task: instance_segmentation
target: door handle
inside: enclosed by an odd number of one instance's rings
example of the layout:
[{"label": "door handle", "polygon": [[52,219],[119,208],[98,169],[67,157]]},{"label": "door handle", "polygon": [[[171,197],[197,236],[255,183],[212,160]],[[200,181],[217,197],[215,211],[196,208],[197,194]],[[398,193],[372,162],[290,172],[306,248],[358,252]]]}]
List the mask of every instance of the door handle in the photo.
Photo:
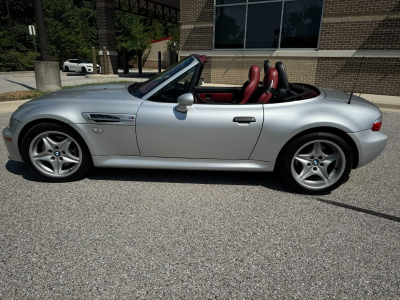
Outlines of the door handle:
[{"label": "door handle", "polygon": [[234,117],[233,122],[241,123],[245,123],[256,122],[256,119],[253,117]]}]

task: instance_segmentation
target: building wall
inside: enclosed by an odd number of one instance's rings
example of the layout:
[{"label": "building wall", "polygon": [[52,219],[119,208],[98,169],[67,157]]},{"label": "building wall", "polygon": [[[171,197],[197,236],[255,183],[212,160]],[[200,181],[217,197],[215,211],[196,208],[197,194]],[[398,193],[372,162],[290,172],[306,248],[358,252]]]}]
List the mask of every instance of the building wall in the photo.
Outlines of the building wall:
[{"label": "building wall", "polygon": [[161,67],[166,69],[169,65],[169,53],[167,50],[167,44],[169,40],[170,39],[164,39],[160,41],[153,41],[151,45],[151,48],[147,49],[143,52],[142,59],[144,68],[158,68],[158,53],[160,50],[161,54]]},{"label": "building wall", "polygon": [[233,54],[222,54],[217,50],[213,50],[213,38],[214,0],[181,0],[181,44],[184,55],[191,53],[206,54],[209,58],[202,75],[207,82],[230,84],[243,84],[247,79],[248,71],[251,65],[258,64],[262,71],[264,59],[269,59],[273,64],[277,61],[282,61],[285,65],[290,82],[300,82],[347,91],[352,89],[361,61],[360,56],[366,55],[358,84],[356,88],[356,92],[400,96],[400,19],[400,0],[381,0],[377,1],[357,0],[325,0],[325,4],[319,46],[319,51],[309,51],[308,57],[302,53],[294,51],[292,56],[277,57],[273,51],[259,51],[259,55],[254,53],[248,54],[244,51],[231,51]]},{"label": "building wall", "polygon": [[213,33],[214,11],[214,0],[180,0],[181,40],[181,47],[185,50],[208,50],[213,48]]},{"label": "building wall", "polygon": [[400,50],[400,1],[396,0],[381,0],[377,1],[355,0],[326,0],[325,4],[319,48],[321,50],[348,50],[352,49],[363,50]]}]

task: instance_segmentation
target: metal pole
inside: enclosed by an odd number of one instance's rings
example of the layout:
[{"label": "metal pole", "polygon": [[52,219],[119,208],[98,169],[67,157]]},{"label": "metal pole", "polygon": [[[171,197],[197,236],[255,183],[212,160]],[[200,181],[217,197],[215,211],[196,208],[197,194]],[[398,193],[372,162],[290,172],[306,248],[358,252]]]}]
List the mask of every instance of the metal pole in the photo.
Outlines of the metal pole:
[{"label": "metal pole", "polygon": [[39,38],[41,56],[37,58],[39,59],[37,60],[50,61],[54,61],[54,57],[50,56],[48,50],[47,38],[45,24],[44,20],[43,7],[42,0],[35,0],[35,9],[37,22],[37,26]]},{"label": "metal pole", "polygon": [[140,49],[138,52],[138,64],[139,74],[142,74],[142,53]]},{"label": "metal pole", "polygon": [[97,74],[97,66],[96,55],[96,51],[95,47],[92,47],[92,54],[93,70],[93,74]]},{"label": "metal pole", "polygon": [[123,71],[124,69],[123,73],[125,74],[128,74],[129,72],[128,58],[128,54],[126,49],[123,49]]},{"label": "metal pole", "polygon": [[104,45],[103,50],[103,69],[102,73],[105,75],[108,75],[108,64],[107,53],[107,49]]},{"label": "metal pole", "polygon": [[170,66],[174,65],[173,64],[173,54],[171,51],[169,54]]},{"label": "metal pole", "polygon": [[35,35],[32,35],[32,38],[34,47],[34,51],[37,52],[36,43],[35,39]]},{"label": "metal pole", "polygon": [[161,51],[158,51],[158,71],[160,74],[161,70]]},{"label": "metal pole", "polygon": [[14,37],[12,24],[11,19],[10,13],[9,11],[8,0],[4,1],[6,2],[6,6],[9,20],[10,27],[10,31],[13,44],[13,47],[15,51],[16,49]]},{"label": "metal pole", "polygon": [[179,57],[177,52],[175,55],[175,62],[178,62]]}]

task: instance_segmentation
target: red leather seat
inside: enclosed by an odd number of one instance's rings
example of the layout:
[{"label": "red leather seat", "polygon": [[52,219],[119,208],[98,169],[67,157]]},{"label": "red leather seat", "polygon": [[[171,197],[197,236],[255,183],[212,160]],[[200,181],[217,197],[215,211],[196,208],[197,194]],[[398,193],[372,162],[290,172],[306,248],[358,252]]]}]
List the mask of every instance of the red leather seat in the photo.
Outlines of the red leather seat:
[{"label": "red leather seat", "polygon": [[249,71],[249,80],[247,81],[243,87],[245,88],[242,99],[240,103],[241,104],[246,104],[256,90],[258,86],[260,78],[260,70],[258,66],[256,65],[252,65]]},{"label": "red leather seat", "polygon": [[[272,88],[277,90],[279,77],[278,72],[276,68],[269,68],[265,74],[262,86],[263,90],[267,89],[271,81],[273,79],[273,83]],[[270,101],[273,96],[272,92],[268,94],[263,93],[260,97],[257,103],[261,103],[266,104]]]}]

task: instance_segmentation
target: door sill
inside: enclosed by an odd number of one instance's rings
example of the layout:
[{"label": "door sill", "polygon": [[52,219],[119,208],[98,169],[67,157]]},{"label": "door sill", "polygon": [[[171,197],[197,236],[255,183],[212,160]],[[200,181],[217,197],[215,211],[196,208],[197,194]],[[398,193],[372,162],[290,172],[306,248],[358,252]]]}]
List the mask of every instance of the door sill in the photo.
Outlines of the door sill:
[{"label": "door sill", "polygon": [[93,162],[96,167],[117,168],[132,168],[155,169],[195,170],[226,171],[239,171],[272,172],[274,168],[274,163],[272,162],[257,161],[251,160],[232,160],[210,159],[197,159],[175,158],[143,157],[139,156],[93,156]]}]

